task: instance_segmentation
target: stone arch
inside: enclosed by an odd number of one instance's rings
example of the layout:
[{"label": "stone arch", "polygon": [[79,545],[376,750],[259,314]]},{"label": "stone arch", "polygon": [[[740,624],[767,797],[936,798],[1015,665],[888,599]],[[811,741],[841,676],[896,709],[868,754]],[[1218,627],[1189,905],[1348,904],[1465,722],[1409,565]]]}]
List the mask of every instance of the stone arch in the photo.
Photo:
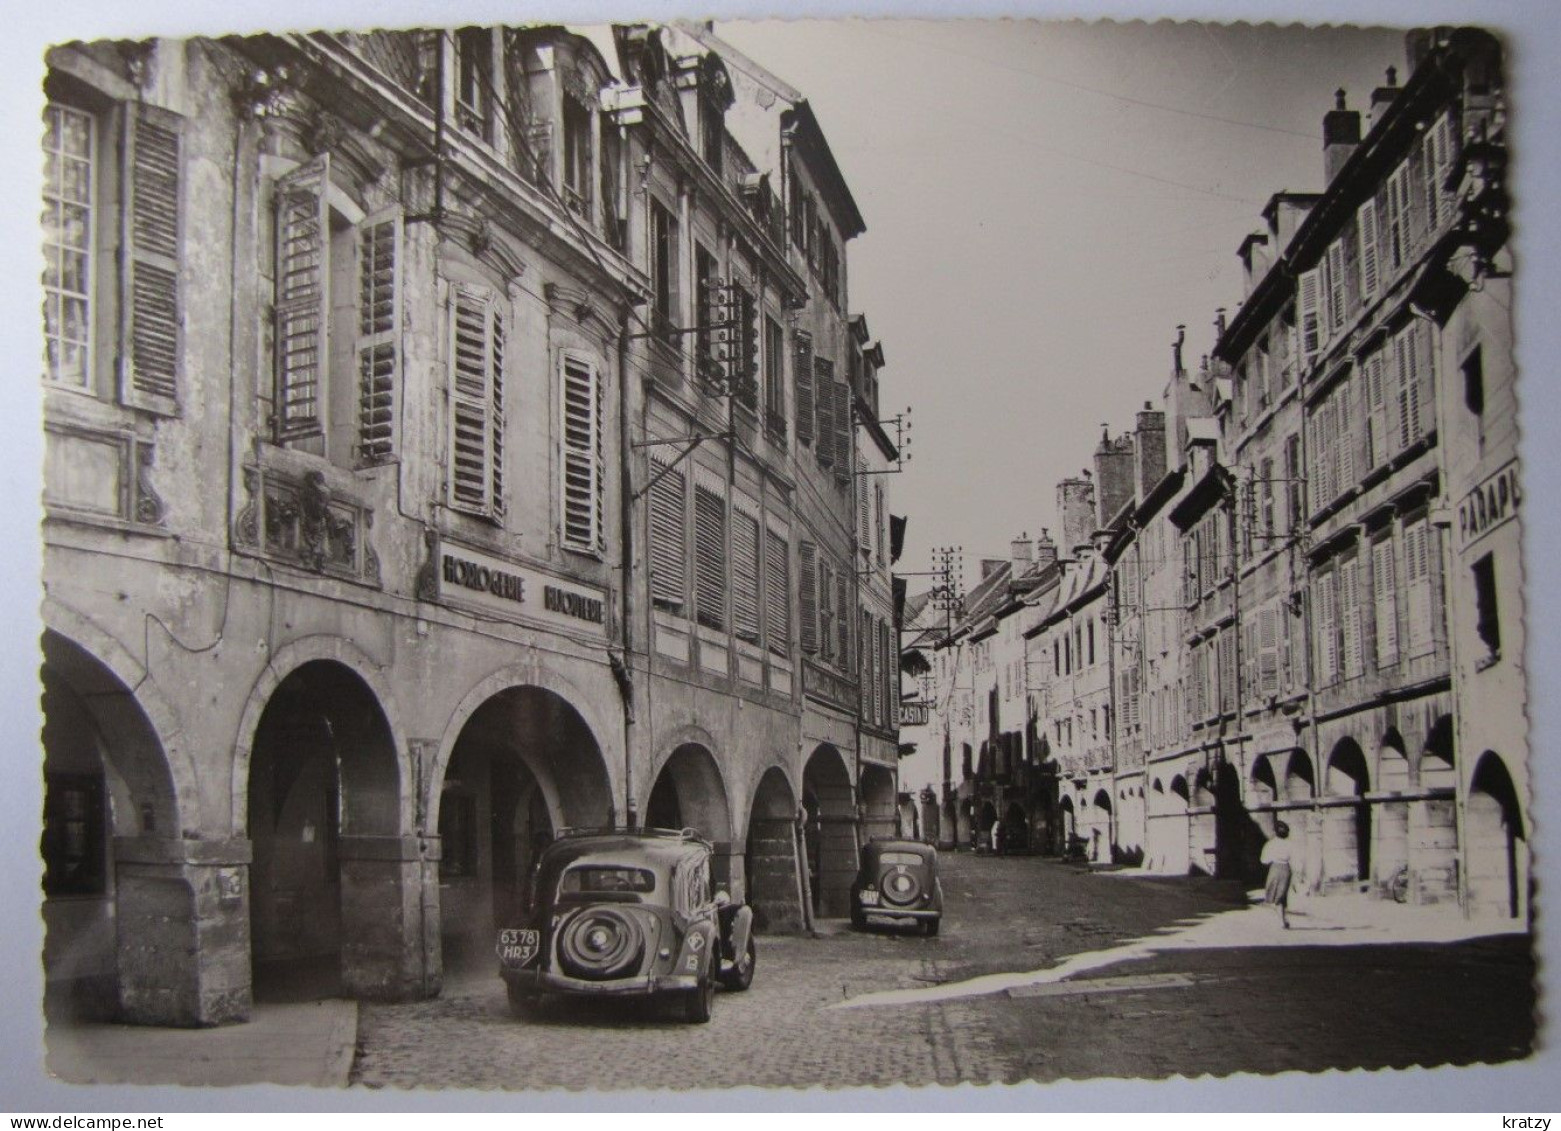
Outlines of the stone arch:
[{"label": "stone arch", "polygon": [[1180,798],[1183,809],[1190,807],[1191,799],[1188,784],[1185,776],[1178,774],[1173,777],[1170,786],[1171,794]]},{"label": "stone arch", "polygon": [[720,768],[709,746],[695,741],[683,741],[672,747],[658,765],[641,811],[648,827],[694,828],[707,839],[717,843],[729,843],[734,835],[734,824],[726,787]]},{"label": "stone arch", "polygon": [[1370,790],[1369,769],[1366,758],[1358,743],[1352,737],[1343,737],[1335,744],[1328,758],[1324,779],[1324,795],[1334,801],[1349,799],[1347,804],[1330,804],[1321,811],[1321,829],[1324,884],[1358,884],[1371,878],[1372,808],[1364,797]]},{"label": "stone arch", "polygon": [[816,913],[826,917],[842,917],[850,912],[850,889],[857,867],[857,820],[855,794],[848,765],[842,753],[833,744],[823,743],[816,747],[804,765],[802,805],[805,813],[804,838],[813,905]]},{"label": "stone arch", "polygon": [[1279,791],[1271,758],[1267,755],[1261,755],[1254,760],[1249,785],[1249,793],[1253,806],[1270,806],[1278,799]]},{"label": "stone arch", "polygon": [[1410,825],[1417,806],[1423,812],[1424,806],[1398,797],[1411,791],[1411,767],[1402,735],[1396,728],[1390,727],[1384,732],[1377,749],[1376,791],[1389,796],[1375,804],[1373,839],[1373,877],[1381,884],[1391,884],[1400,873],[1408,869],[1410,854]]},{"label": "stone arch", "polygon": [[[260,721],[278,687],[292,674],[308,664],[327,661],[348,669],[370,692],[384,715],[395,752],[398,776],[402,782],[416,781],[416,775],[410,771],[408,742],[401,729],[394,692],[381,666],[351,640],[331,635],[313,635],[295,640],[275,651],[252,686],[242,711],[236,736],[232,778],[232,828],[236,832],[246,829],[254,740]],[[401,790],[402,823],[410,828],[414,800],[409,789]]]},{"label": "stone arch", "polygon": [[1453,790],[1456,784],[1454,729],[1451,715],[1442,715],[1437,718],[1428,732],[1417,766],[1419,787],[1426,790]]},{"label": "stone arch", "polygon": [[861,767],[858,787],[863,811],[863,834],[865,839],[895,837],[897,830],[897,796],[895,772],[887,767],[865,762]]},{"label": "stone arch", "polygon": [[744,870],[747,890],[744,895],[754,910],[756,928],[771,931],[799,930],[803,926],[802,901],[795,830],[798,807],[797,794],[785,768],[772,764],[761,775],[750,800],[746,831]]},{"label": "stone arch", "polygon": [[1467,896],[1470,915],[1518,918],[1526,905],[1528,858],[1521,800],[1506,764],[1496,752],[1488,750],[1481,755],[1471,778],[1465,825],[1467,864]]},{"label": "stone arch", "polygon": [[1409,791],[1410,785],[1410,766],[1403,738],[1396,728],[1389,727],[1378,744],[1377,757],[1377,789],[1382,792],[1397,793]]},{"label": "stone arch", "polygon": [[1066,850],[1071,852],[1071,846],[1068,842],[1077,835],[1077,815],[1072,797],[1067,794],[1061,798],[1059,805],[1059,811],[1062,823],[1062,831]]}]

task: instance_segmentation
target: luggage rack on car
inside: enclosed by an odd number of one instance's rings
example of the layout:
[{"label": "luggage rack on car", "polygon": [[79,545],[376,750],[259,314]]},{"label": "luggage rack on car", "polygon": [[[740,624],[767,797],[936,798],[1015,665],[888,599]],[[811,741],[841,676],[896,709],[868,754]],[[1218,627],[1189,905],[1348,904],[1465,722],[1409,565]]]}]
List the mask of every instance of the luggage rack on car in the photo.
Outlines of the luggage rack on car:
[{"label": "luggage rack on car", "polygon": [[687,827],[677,830],[661,828],[625,826],[582,826],[561,828],[556,835],[554,840],[562,840],[567,838],[624,835],[709,843],[698,829]]}]

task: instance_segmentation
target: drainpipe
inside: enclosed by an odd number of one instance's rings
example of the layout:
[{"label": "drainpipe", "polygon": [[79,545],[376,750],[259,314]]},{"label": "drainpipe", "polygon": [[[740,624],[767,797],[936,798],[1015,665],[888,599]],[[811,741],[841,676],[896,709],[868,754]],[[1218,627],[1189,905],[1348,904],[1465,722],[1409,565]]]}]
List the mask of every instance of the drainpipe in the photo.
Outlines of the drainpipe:
[{"label": "drainpipe", "polygon": [[638,826],[638,817],[633,781],[635,718],[633,676],[632,598],[633,584],[633,479],[629,422],[629,352],[626,314],[618,338],[620,477],[620,571],[621,585],[620,636],[621,658],[613,660],[613,672],[618,681],[624,721],[624,822],[630,828]]}]

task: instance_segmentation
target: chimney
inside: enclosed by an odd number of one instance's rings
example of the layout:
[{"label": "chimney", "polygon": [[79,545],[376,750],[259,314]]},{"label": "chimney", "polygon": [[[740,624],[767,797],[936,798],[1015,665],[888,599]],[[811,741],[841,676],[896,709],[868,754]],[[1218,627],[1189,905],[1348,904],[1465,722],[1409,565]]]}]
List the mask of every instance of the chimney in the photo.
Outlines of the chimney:
[{"label": "chimney", "polygon": [[1266,231],[1254,231],[1246,236],[1238,251],[1243,267],[1244,298],[1249,296],[1259,281],[1265,277],[1272,265],[1272,257],[1269,251],[1270,238]]},{"label": "chimney", "polygon": [[1026,532],[1011,541],[1011,580],[1017,579],[1025,574],[1034,560],[1033,545]]},{"label": "chimney", "polygon": [[1063,540],[1060,548],[1066,555],[1075,556],[1080,547],[1087,547],[1090,543],[1090,537],[1095,525],[1095,484],[1085,477],[1069,477],[1057,483],[1057,511],[1061,518]]},{"label": "chimney", "polygon": [[1370,121],[1372,126],[1381,121],[1388,108],[1397,97],[1400,92],[1397,82],[1397,67],[1389,66],[1386,70],[1385,83],[1372,91],[1370,111]]},{"label": "chimney", "polygon": [[1095,476],[1097,483],[1097,528],[1105,528],[1120,509],[1134,497],[1135,480],[1133,438],[1131,434],[1125,433],[1114,441],[1109,438],[1109,433],[1104,431],[1094,456]]},{"label": "chimney", "polygon": [[981,577],[983,582],[989,578],[1006,563],[1001,559],[982,558],[980,562]]},{"label": "chimney", "polygon": [[1058,549],[1055,542],[1051,538],[1047,529],[1043,527],[1041,535],[1035,545],[1037,568],[1042,570],[1056,563],[1058,556]]},{"label": "chimney", "polygon": [[1361,141],[1361,124],[1359,112],[1346,109],[1346,92],[1342,88],[1336,91],[1336,107],[1325,115],[1323,126],[1325,167],[1325,183],[1331,183]]},{"label": "chimney", "polygon": [[1137,414],[1134,449],[1135,455],[1135,491],[1139,501],[1143,501],[1166,474],[1166,428],[1164,412],[1155,410],[1151,401],[1145,401],[1143,409]]}]

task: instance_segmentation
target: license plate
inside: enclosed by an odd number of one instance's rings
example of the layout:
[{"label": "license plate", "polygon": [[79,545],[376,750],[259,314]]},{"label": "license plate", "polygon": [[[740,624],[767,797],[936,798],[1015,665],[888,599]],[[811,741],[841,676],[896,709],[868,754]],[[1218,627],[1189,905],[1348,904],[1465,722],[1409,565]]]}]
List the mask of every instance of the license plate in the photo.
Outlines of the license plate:
[{"label": "license plate", "polygon": [[862,891],[859,895],[860,903],[864,906],[878,906],[880,899],[880,894],[876,891]]},{"label": "license plate", "polygon": [[496,950],[502,964],[512,968],[524,967],[535,958],[539,950],[540,935],[536,929],[501,929]]}]

